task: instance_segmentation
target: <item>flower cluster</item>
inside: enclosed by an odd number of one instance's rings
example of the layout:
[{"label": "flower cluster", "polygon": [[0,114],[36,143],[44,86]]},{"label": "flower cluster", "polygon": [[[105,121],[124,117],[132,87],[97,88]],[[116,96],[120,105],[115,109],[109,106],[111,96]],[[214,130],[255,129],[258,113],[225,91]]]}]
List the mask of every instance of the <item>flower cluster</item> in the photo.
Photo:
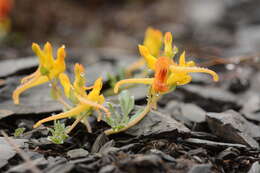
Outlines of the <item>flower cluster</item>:
[{"label": "flower cluster", "polygon": [[[188,84],[192,79],[189,73],[196,72],[208,73],[213,76],[214,81],[218,81],[218,75],[213,71],[205,68],[197,67],[193,61],[186,62],[185,52],[181,53],[178,64],[173,59],[178,52],[178,50],[176,47],[172,47],[172,34],[169,32],[167,32],[164,37],[164,50],[162,54],[156,57],[152,54],[150,50],[151,48],[144,45],[139,45],[139,51],[141,55],[144,59],[146,63],[148,68],[154,72],[154,77],[150,78],[139,78],[127,79],[119,81],[116,85],[114,89],[115,93],[117,93],[119,88],[122,84],[133,83],[141,83],[151,85],[151,92],[154,94],[163,94],[169,92],[177,86],[182,85]],[[155,48],[158,53],[157,46],[156,48]]]},{"label": "flower cluster", "polygon": [[[115,84],[114,91],[117,94],[120,86],[124,84],[136,83],[149,85],[150,87],[148,91],[148,101],[147,105],[142,113],[125,127],[120,130],[123,131],[133,126],[143,119],[148,113],[152,109],[157,107],[157,102],[161,95],[168,93],[174,90],[178,86],[188,84],[193,79],[189,74],[195,72],[208,73],[213,77],[214,81],[218,81],[218,75],[213,71],[205,68],[197,67],[193,61],[186,61],[185,52],[180,55],[178,63],[174,59],[178,51],[177,47],[172,46],[172,34],[169,32],[165,33],[163,42],[164,44],[164,50],[160,52],[160,39],[153,39],[157,32],[153,29],[153,34],[146,37],[144,41],[145,45],[139,45],[139,51],[145,62],[148,68],[154,72],[153,77],[149,78],[139,78],[125,79],[120,81]],[[116,133],[110,129],[105,132],[107,134],[111,134]],[[146,33],[150,33],[149,29]],[[153,37],[150,40],[149,37]]]},{"label": "flower cluster", "polygon": [[[169,31],[163,35],[160,31],[149,27],[146,32],[143,44],[138,46],[140,54],[142,58],[133,66],[127,69],[129,73],[136,68],[146,64],[147,68],[153,72],[151,77],[123,79],[117,82],[114,88],[114,92],[118,93],[120,86],[124,84],[136,83],[150,85],[147,93],[148,101],[146,107],[131,117],[128,117],[131,113],[134,107],[134,99],[127,92],[123,93],[119,96],[119,100],[123,114],[122,118],[121,116],[109,103],[109,109],[103,106],[105,99],[101,93],[102,85],[102,78],[98,78],[92,86],[86,86],[85,71],[84,67],[77,63],[74,67],[74,79],[73,84],[65,72],[66,68],[65,59],[66,54],[64,45],[58,49],[56,58],[53,57],[53,51],[50,43],[46,43],[42,50],[38,44],[33,43],[32,48],[39,59],[39,67],[34,73],[22,79],[21,84],[13,93],[13,99],[15,104],[19,104],[19,98],[21,94],[30,88],[46,83],[50,83],[53,97],[66,107],[66,111],[56,115],[48,117],[37,122],[34,126],[35,128],[46,122],[71,117],[75,118],[74,123],[68,128],[57,128],[57,129],[66,129],[66,133],[60,130],[58,134],[67,134],[80,122],[84,124],[89,132],[91,132],[91,127],[87,119],[95,110],[98,115],[97,120],[100,121],[101,119],[107,122],[112,128],[105,131],[107,135],[124,131],[135,125],[145,117],[151,109],[156,109],[158,99],[163,95],[172,91],[178,86],[187,84],[191,82],[192,78],[190,74],[196,72],[209,74],[213,77],[214,81],[218,81],[218,76],[214,71],[196,66],[195,62],[191,61],[186,61],[185,52],[181,53],[177,61],[175,60],[178,54],[178,48],[172,44],[172,35]],[[110,110],[114,115],[110,116]],[[106,115],[103,117],[101,111]],[[62,86],[62,90],[59,86]]]},{"label": "flower cluster", "polygon": [[12,4],[13,4],[12,0],[0,0],[0,38],[3,38],[7,33],[10,29],[10,27],[11,23],[9,18],[9,14],[12,8]]},{"label": "flower cluster", "polygon": [[[110,112],[102,105],[104,102],[104,96],[100,92],[102,88],[102,78],[98,78],[92,87],[86,87],[85,70],[83,66],[79,64],[75,64],[74,69],[74,74],[75,78],[73,84],[71,84],[69,77],[64,73],[66,69],[65,58],[66,54],[65,50],[65,46],[60,47],[57,52],[57,57],[58,58],[54,59],[52,53],[52,48],[51,44],[47,42],[42,50],[38,44],[33,43],[32,48],[35,53],[39,58],[39,66],[37,70],[32,74],[26,77],[21,80],[21,84],[13,93],[13,97],[14,103],[19,104],[19,98],[20,94],[28,89],[48,82],[50,83],[56,99],[62,103],[68,111],[43,119],[37,122],[34,126],[35,128],[46,122],[59,119],[71,117],[75,117],[75,121],[69,129],[68,132],[70,132],[80,121],[84,123],[89,131],[91,131],[91,129],[87,119],[90,114],[95,110],[99,113],[98,121],[100,121],[102,117],[100,110],[104,111],[109,118]],[[57,84],[59,81],[63,87],[64,95],[70,103],[70,104],[65,101]],[[90,90],[87,95],[86,90]]]}]

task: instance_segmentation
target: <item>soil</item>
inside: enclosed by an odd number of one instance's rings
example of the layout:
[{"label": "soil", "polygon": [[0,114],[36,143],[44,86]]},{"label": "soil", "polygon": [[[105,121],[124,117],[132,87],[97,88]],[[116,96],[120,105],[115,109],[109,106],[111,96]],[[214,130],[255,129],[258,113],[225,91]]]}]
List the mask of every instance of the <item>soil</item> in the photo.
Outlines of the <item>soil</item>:
[{"label": "soil", "polygon": [[[193,1],[144,0],[140,1],[115,0],[109,1],[98,0],[92,2],[81,0],[76,1],[68,0],[44,1],[24,0],[15,2],[13,10],[10,15],[12,23],[12,30],[5,40],[0,43],[0,168],[0,172],[49,172],[61,173],[65,172],[130,173],[140,172],[155,173],[160,172],[173,173],[260,173],[260,145],[260,87],[259,56],[260,26],[258,5],[260,5],[258,0],[248,1],[231,0],[226,2],[199,0],[199,5]],[[105,82],[103,92],[110,90],[107,72],[119,76],[119,70],[138,59],[137,45],[142,43],[144,32],[149,25],[164,31],[171,31],[174,35],[174,42],[181,50],[185,50],[188,55],[187,59],[195,60],[198,65],[209,68],[217,72],[221,80],[215,84],[208,75],[198,74],[193,75],[193,81],[188,85],[176,87],[176,90],[162,97],[159,101],[157,110],[151,112],[138,124],[129,130],[115,135],[107,136],[102,132],[110,127],[103,121],[97,123],[93,115],[90,120],[94,133],[88,133],[82,124],[77,126],[63,144],[54,144],[46,138],[51,134],[46,127],[53,127],[53,121],[35,129],[32,127],[35,122],[43,118],[62,111],[62,106],[51,99],[48,85],[39,86],[25,92],[22,96],[20,105],[14,105],[11,99],[11,93],[19,84],[21,78],[35,71],[38,63],[30,48],[31,42],[43,43],[49,41],[56,47],[62,44],[66,44],[68,69],[70,75],[73,71],[73,65],[76,61],[86,66],[88,83],[91,84],[98,76],[102,76]],[[128,90],[135,96],[136,109],[146,104],[146,88],[138,86]],[[16,128],[25,128],[24,133],[18,137],[13,137]],[[61,120],[67,125],[73,123],[71,119]],[[6,133],[10,138],[2,136]],[[114,101],[114,96],[108,98]]]}]

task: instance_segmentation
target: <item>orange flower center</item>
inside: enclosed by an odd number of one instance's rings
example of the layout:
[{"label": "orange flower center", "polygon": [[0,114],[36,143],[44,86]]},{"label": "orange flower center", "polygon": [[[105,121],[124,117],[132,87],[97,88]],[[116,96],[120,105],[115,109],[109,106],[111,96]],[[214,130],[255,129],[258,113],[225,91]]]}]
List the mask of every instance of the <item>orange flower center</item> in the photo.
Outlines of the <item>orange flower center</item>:
[{"label": "orange flower center", "polygon": [[6,18],[8,15],[11,9],[12,5],[12,1],[10,0],[0,0],[0,20]]},{"label": "orange flower center", "polygon": [[156,62],[155,67],[155,77],[153,85],[153,89],[157,92],[165,92],[169,89],[166,83],[167,81],[168,74],[169,70],[169,67],[171,63],[171,60],[167,57],[159,57]]}]

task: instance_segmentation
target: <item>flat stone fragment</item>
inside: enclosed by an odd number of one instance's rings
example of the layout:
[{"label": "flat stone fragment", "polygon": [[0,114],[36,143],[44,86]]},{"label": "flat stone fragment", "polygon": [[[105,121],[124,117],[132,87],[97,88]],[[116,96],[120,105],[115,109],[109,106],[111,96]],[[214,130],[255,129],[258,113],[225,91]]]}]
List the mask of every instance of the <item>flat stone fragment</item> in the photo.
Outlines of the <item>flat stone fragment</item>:
[{"label": "flat stone fragment", "polygon": [[259,173],[260,171],[260,165],[258,161],[257,161],[253,163],[248,173]]},{"label": "flat stone fragment", "polygon": [[99,61],[101,62],[99,62],[92,64],[87,64],[83,66],[86,68],[86,74],[87,84],[93,84],[95,80],[96,80],[100,77],[102,77],[103,81],[103,82],[108,80],[108,73],[113,76],[114,75],[116,75],[116,71],[115,67],[113,67],[112,63],[103,61],[105,62]]},{"label": "flat stone fragment", "polygon": [[235,147],[241,149],[245,149],[247,148],[246,145],[238,144],[226,143],[218,142],[207,140],[200,139],[194,138],[188,138],[184,140],[186,141],[184,142],[186,142],[199,145],[200,146],[210,147],[217,148],[224,148],[222,149],[229,147]]},{"label": "flat stone fragment", "polygon": [[24,70],[35,67],[39,66],[38,65],[38,58],[36,57],[26,57],[28,58],[23,58],[15,59],[5,60],[1,61],[0,66],[0,78],[3,77],[9,76],[14,74],[15,73],[19,71]]},{"label": "flat stone fragment", "polygon": [[[21,164],[10,168],[8,171],[8,173],[13,173],[11,172],[19,173],[23,173],[27,171],[28,171],[29,168],[28,167],[27,162],[26,164],[25,162]],[[45,158],[43,157],[33,160],[32,161],[33,164],[37,166],[43,166],[47,165],[47,162]]]},{"label": "flat stone fragment", "polygon": [[81,148],[77,148],[79,149],[74,149],[67,152],[67,156],[71,158],[74,158],[85,157],[90,153],[88,151]]},{"label": "flat stone fragment", "polygon": [[186,126],[179,122],[178,122],[169,116],[163,114],[156,111],[151,111],[143,120],[136,125],[132,127],[126,131],[124,132],[126,133],[133,136],[152,136],[165,135],[169,137],[173,137],[175,138],[180,134],[186,134],[190,132],[190,131]]},{"label": "flat stone fragment", "polygon": [[20,78],[14,77],[7,79],[7,85],[4,87],[0,89],[0,119],[14,114],[35,114],[48,113],[60,111],[62,110],[62,105],[56,101],[51,98],[49,86],[46,84],[38,86],[31,88],[20,95],[20,104],[16,106],[13,102],[12,97],[12,93],[19,84]]},{"label": "flat stone fragment", "polygon": [[179,121],[189,125],[192,122],[200,123],[205,122],[206,118],[206,113],[203,109],[198,106],[194,104],[179,102],[175,101],[172,101],[166,106],[165,111],[165,112],[170,114],[173,118]]},{"label": "flat stone fragment", "polygon": [[211,171],[211,169],[212,165],[210,164],[201,164],[199,165],[195,165],[190,169],[188,173],[210,173]]},{"label": "flat stone fragment", "polygon": [[[145,85],[139,85],[137,84],[132,87],[126,89],[130,92],[130,93],[133,97],[134,95],[134,97],[136,101],[139,100],[145,99],[147,96],[147,91],[148,87]],[[106,97],[110,100],[115,103],[119,102],[118,101],[118,95],[114,95],[112,96]],[[129,85],[125,85],[123,86],[127,86]]]},{"label": "flat stone fragment", "polygon": [[260,112],[259,114],[260,106],[260,97],[259,93],[250,91],[251,92],[248,92],[244,95],[242,95],[240,100],[242,107],[242,109],[240,111],[246,118],[252,120],[260,122]]},{"label": "flat stone fragment", "polygon": [[236,103],[237,98],[236,97],[235,95],[228,91],[221,88],[207,86],[191,85],[186,85],[181,87],[183,88],[183,89],[189,92],[197,94],[204,98],[209,99],[225,102],[232,102]]},{"label": "flat stone fragment", "polygon": [[[10,147],[10,143],[9,145],[4,138],[5,137],[0,137],[0,154],[1,152],[0,157],[0,168],[1,168],[7,164],[9,159],[10,159],[15,156],[16,152],[12,147],[11,145]],[[25,139],[12,139],[12,141],[16,143],[19,147],[22,147],[27,140]]]},{"label": "flat stone fragment", "polygon": [[208,125],[212,132],[218,136],[223,138],[228,141],[246,145],[251,147],[254,148],[259,148],[259,144],[252,138],[256,137],[260,137],[260,127],[253,124],[249,122],[238,113],[232,110],[230,110],[220,113],[207,113],[207,117],[206,117]]},{"label": "flat stone fragment", "polygon": [[10,110],[2,109],[0,109],[0,119],[4,118],[13,114],[14,114],[14,112]]}]

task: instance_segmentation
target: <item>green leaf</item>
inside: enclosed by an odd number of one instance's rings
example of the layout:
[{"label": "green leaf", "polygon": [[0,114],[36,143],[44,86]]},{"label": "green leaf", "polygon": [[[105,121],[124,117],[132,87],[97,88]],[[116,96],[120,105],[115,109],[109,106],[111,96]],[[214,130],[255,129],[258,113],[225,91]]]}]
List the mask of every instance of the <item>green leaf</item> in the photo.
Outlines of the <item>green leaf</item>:
[{"label": "green leaf", "polygon": [[118,71],[119,80],[122,80],[126,78],[125,76],[126,76],[124,68],[118,68],[117,72]]},{"label": "green leaf", "polygon": [[49,74],[49,70],[46,68],[42,66],[41,65],[40,70],[41,74],[44,75],[48,75]]},{"label": "green leaf", "polygon": [[77,105],[79,101],[78,100],[75,95],[73,90],[71,88],[69,94],[69,99],[72,103],[76,105],[76,103]]},{"label": "green leaf", "polygon": [[116,76],[112,75],[108,72],[107,74],[108,82],[111,88],[113,88],[115,85],[117,81]]},{"label": "green leaf", "polygon": [[121,92],[118,98],[119,98],[119,100],[120,106],[124,116],[128,116],[131,111],[133,110],[134,106],[134,96],[131,96],[129,92],[130,91],[125,90]]},{"label": "green leaf", "polygon": [[[134,97],[130,95],[130,94],[127,90],[123,90],[118,97],[119,102],[121,111],[123,113],[119,113],[111,103],[108,103],[108,108],[111,113],[111,115],[109,118],[105,117],[104,118],[108,125],[110,125],[113,130],[116,131],[123,128],[129,123],[130,119],[129,115],[134,108],[135,102]],[[136,116],[138,115],[134,115],[134,117]]]},{"label": "green leaf", "polygon": [[144,108],[139,109],[130,119],[129,122],[133,121],[133,120],[141,114],[144,110]]},{"label": "green leaf", "polygon": [[25,130],[25,128],[17,128],[14,133],[14,136],[17,137],[22,136]]},{"label": "green leaf", "polygon": [[178,50],[179,52],[178,47],[174,46],[173,49],[173,56],[175,56],[178,52]]},{"label": "green leaf", "polygon": [[51,98],[55,100],[59,99],[58,98],[58,94],[54,88],[49,89],[51,90],[50,93]]},{"label": "green leaf", "polygon": [[48,139],[54,143],[57,144],[62,144],[64,143],[64,139],[65,141],[68,137],[67,132],[66,134],[67,128],[64,123],[60,123],[60,121],[54,121],[54,127],[53,129],[49,128],[47,129],[51,132],[52,136],[48,136]]}]

